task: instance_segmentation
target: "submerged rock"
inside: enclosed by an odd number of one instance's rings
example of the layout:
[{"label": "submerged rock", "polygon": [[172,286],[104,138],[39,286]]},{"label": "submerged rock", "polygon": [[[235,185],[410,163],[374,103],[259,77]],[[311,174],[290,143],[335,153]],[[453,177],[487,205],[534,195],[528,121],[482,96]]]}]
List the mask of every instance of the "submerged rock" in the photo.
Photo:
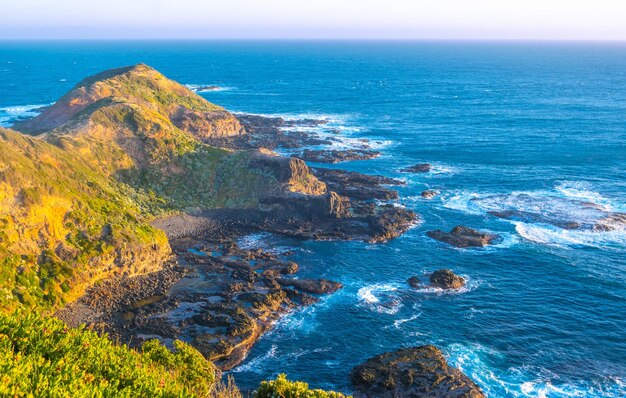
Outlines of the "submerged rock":
[{"label": "submerged rock", "polygon": [[282,286],[287,286],[294,287],[307,293],[318,294],[326,294],[335,292],[343,287],[341,283],[323,279],[301,279],[279,278],[275,280]]},{"label": "submerged rock", "polygon": [[413,173],[426,173],[431,171],[432,167],[432,165],[427,163],[420,163],[422,164],[417,164],[406,168],[400,171],[406,172]]},{"label": "submerged rock", "polygon": [[351,380],[356,390],[354,394],[354,398],[396,398],[400,397],[463,398],[477,398],[485,397],[479,387],[470,379],[459,370],[448,365],[441,351],[433,345],[407,348],[392,352],[379,355],[354,368],[351,374]]},{"label": "submerged rock", "polygon": [[452,271],[445,269],[441,270],[434,271],[430,276],[430,280],[431,286],[446,289],[459,289],[465,285],[465,279],[455,274]]},{"label": "submerged rock", "polygon": [[426,234],[430,238],[444,242],[456,247],[462,248],[469,247],[483,247],[492,243],[500,237],[495,234],[484,233],[468,227],[462,226],[455,226],[449,233],[441,230],[428,231]]},{"label": "submerged rock", "polygon": [[431,199],[438,195],[439,193],[438,191],[434,190],[426,190],[422,192],[421,191],[421,196],[426,199]]}]

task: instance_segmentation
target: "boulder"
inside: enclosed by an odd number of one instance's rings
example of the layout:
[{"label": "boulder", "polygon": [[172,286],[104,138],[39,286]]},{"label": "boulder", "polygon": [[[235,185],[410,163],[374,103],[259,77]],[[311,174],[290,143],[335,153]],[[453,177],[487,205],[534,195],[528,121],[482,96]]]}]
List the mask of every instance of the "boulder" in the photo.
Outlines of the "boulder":
[{"label": "boulder", "polygon": [[421,287],[421,282],[418,276],[411,276],[407,281],[407,282],[411,287],[416,288],[416,289]]},{"label": "boulder", "polygon": [[446,269],[442,270],[438,270],[434,272],[430,275],[430,280],[431,286],[446,289],[459,289],[465,285],[465,279],[455,274],[449,270]]},{"label": "boulder", "polygon": [[438,191],[432,190],[426,190],[422,192],[421,191],[421,196],[425,199],[431,199],[438,195],[439,193]]},{"label": "boulder", "polygon": [[428,231],[426,234],[430,238],[444,242],[456,247],[462,248],[471,247],[483,247],[492,243],[500,237],[494,234],[484,233],[468,227],[462,226],[455,226],[449,233],[441,230]]},{"label": "boulder", "polygon": [[436,398],[479,398],[484,396],[480,388],[470,379],[459,370],[448,365],[441,351],[433,345],[413,347],[379,355],[354,368],[351,374],[351,380],[355,388],[354,398],[401,398],[405,397]]}]

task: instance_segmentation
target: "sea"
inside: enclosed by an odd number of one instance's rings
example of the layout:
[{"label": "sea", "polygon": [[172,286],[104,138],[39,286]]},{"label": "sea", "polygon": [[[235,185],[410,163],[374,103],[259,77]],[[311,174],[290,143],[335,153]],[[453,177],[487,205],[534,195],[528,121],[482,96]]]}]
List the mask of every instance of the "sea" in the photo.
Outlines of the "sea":
[{"label": "sea", "polygon": [[[590,226],[607,215],[626,212],[626,43],[386,41],[143,41],[0,42],[0,124],[6,126],[37,114],[87,76],[109,68],[143,62],[191,88],[214,85],[221,89],[198,94],[234,112],[327,120],[327,124],[304,128],[323,136],[337,136],[333,148],[353,148],[366,139],[383,154],[374,160],[350,162],[329,166],[398,178],[406,183],[394,204],[417,211],[421,221],[404,235],[387,243],[301,241],[265,233],[243,237],[241,246],[294,249],[292,259],[301,265],[301,277],[320,277],[340,281],[345,288],[311,306],[286,315],[254,346],[244,363],[230,372],[241,387],[250,389],[282,372],[313,387],[351,392],[350,369],[374,355],[404,347],[433,344],[441,348],[450,363],[475,380],[489,397],[626,397],[626,226],[617,222],[605,230],[564,227],[573,223]],[[449,230],[458,224],[500,235],[496,245],[475,249],[457,249],[426,237],[427,230]],[[414,290],[405,281],[412,275],[422,276],[444,267],[467,278],[466,288],[452,292],[426,287]],[[415,163],[431,163],[430,173],[409,174],[400,170]],[[430,201],[419,194],[428,188],[441,193]],[[494,217],[493,211],[516,215],[509,219]]]}]

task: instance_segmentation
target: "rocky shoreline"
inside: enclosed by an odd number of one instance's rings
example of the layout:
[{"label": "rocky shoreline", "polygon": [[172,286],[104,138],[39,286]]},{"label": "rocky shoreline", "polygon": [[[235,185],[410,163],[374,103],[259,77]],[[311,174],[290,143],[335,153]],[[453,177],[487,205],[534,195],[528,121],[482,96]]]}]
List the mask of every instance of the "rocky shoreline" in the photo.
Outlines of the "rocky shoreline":
[{"label": "rocky shoreline", "polygon": [[[315,126],[323,124],[322,120],[287,121],[283,119],[246,115],[239,118],[250,134],[204,139],[212,144],[239,150],[253,150],[249,165],[273,176],[287,187],[286,191],[266,192],[261,201],[262,207],[253,209],[213,209],[175,215],[153,221],[152,226],[165,231],[174,253],[173,261],[162,270],[142,276],[109,279],[92,287],[85,296],[58,312],[57,316],[71,325],[86,324],[137,347],[146,339],[157,338],[169,345],[177,339],[189,342],[222,370],[228,370],[240,363],[258,338],[284,314],[297,308],[315,303],[320,295],[333,293],[342,287],[338,282],[320,279],[302,279],[297,277],[298,265],[289,260],[290,253],[275,254],[261,249],[250,250],[239,248],[235,240],[248,234],[267,232],[303,239],[327,240],[331,239],[381,242],[400,236],[418,220],[413,211],[375,201],[398,199],[398,194],[388,186],[404,184],[399,180],[334,169],[309,169],[300,159],[279,157],[261,148],[265,146],[298,148],[310,145],[328,144],[309,134],[283,132],[290,126]],[[332,150],[334,156],[344,156]]]}]

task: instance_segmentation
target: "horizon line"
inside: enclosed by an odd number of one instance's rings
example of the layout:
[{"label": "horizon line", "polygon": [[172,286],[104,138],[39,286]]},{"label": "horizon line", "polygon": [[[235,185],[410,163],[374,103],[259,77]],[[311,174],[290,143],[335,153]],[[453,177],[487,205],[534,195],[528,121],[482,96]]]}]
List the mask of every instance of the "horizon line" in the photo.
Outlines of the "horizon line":
[{"label": "horizon line", "polygon": [[235,37],[182,37],[178,38],[174,37],[103,37],[81,38],[70,38],[60,37],[56,38],[44,37],[26,37],[20,38],[0,37],[0,42],[83,42],[98,41],[121,42],[127,41],[131,42],[196,41],[214,42],[223,41],[238,41],[259,42],[263,41],[286,42],[368,42],[376,41],[377,42],[501,42],[522,43],[526,42],[563,43],[626,43],[626,39],[618,38],[501,38],[439,38],[417,37],[413,38],[359,37],[338,37],[334,38],[322,37],[304,37],[292,38],[270,37],[255,38]]}]

